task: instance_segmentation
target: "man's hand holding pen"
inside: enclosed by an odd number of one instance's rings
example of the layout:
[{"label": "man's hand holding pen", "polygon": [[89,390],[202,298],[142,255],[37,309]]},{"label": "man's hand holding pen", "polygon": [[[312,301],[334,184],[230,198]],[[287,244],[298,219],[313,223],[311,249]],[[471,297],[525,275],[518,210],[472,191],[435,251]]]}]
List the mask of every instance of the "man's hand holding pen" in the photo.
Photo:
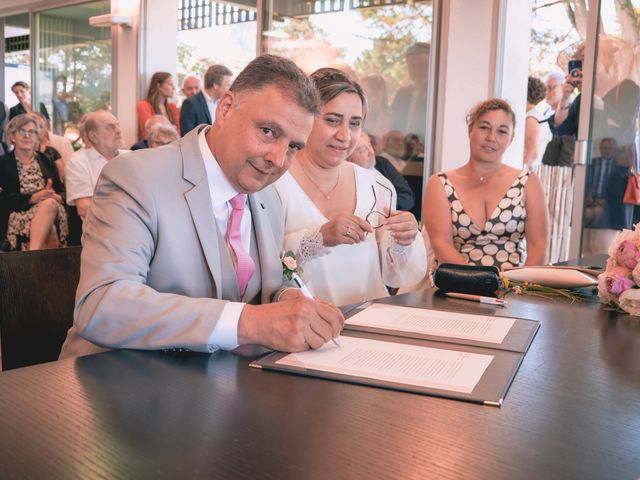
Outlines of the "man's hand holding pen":
[{"label": "man's hand holding pen", "polygon": [[299,289],[287,289],[281,296],[280,301],[259,306],[247,304],[243,308],[238,326],[238,344],[260,344],[272,349],[285,352],[300,352],[310,348],[317,349],[340,335],[344,322],[344,316],[338,308],[327,302],[306,298]]}]

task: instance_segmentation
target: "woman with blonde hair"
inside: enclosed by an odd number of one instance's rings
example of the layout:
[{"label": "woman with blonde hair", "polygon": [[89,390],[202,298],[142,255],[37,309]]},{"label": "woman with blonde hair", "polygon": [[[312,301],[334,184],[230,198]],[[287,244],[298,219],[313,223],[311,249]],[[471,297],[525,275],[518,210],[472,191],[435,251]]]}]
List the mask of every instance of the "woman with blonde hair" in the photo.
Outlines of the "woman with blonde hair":
[{"label": "woman with blonde hair", "polygon": [[161,115],[165,116],[180,134],[179,119],[179,111],[177,107],[173,102],[169,101],[173,96],[175,91],[175,83],[171,74],[167,72],[157,72],[152,75],[148,92],[146,99],[138,102],[136,107],[141,138],[147,140],[147,134],[145,128],[145,124],[148,119],[154,115]]}]

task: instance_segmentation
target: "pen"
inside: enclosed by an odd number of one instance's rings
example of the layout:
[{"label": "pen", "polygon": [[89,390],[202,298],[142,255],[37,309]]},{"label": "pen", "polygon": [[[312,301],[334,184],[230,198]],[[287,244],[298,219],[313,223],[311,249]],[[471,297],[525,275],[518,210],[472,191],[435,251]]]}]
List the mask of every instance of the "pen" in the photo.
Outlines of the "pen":
[{"label": "pen", "polygon": [[[292,279],[296,285],[301,291],[305,297],[312,299],[315,299],[306,285],[303,281],[296,273],[292,273]],[[332,341],[336,346],[340,347],[340,345],[336,339],[332,337]]]},{"label": "pen", "polygon": [[507,301],[502,299],[477,295],[468,294],[451,292],[448,292],[444,294],[449,297],[462,299],[474,301],[481,303],[496,305],[507,307]]}]

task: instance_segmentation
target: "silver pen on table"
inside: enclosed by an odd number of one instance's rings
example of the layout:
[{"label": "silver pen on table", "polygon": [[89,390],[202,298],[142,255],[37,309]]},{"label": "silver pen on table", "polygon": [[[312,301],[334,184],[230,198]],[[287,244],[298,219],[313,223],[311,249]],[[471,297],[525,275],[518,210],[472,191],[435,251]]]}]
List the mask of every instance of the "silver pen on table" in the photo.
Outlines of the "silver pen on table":
[{"label": "silver pen on table", "polygon": [[[314,299],[314,297],[306,285],[300,277],[296,273],[292,273],[292,279],[296,285],[301,291],[306,298]],[[340,345],[336,339],[332,337],[331,341],[337,346],[340,347]]]}]

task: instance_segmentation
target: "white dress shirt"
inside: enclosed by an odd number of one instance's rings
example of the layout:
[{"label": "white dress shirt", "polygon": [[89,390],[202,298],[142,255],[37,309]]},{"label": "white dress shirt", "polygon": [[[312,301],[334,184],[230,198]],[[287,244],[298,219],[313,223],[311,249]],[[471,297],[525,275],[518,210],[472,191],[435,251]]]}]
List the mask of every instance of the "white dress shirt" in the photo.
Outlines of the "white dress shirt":
[{"label": "white dress shirt", "polygon": [[[232,209],[229,201],[239,193],[234,188],[227,179],[208,146],[206,139],[206,134],[209,128],[205,128],[199,134],[199,145],[202,157],[204,161],[211,199],[212,210],[219,230],[222,236],[226,237]],[[225,350],[235,349],[238,345],[237,329],[240,316],[245,304],[240,302],[234,302],[228,301],[209,339],[209,344]],[[250,252],[251,236],[251,213],[246,202],[241,225],[241,238],[243,247],[246,252]],[[228,242],[226,245],[231,257],[234,258],[234,254]]]},{"label": "white dress shirt", "polygon": [[215,100],[213,99],[203,90],[202,92],[206,101],[208,109],[210,114],[211,120],[211,124],[215,123],[215,114],[219,100],[219,99]]},{"label": "white dress shirt", "polygon": [[[98,151],[93,148],[84,148],[73,153],[65,167],[65,179],[66,201],[68,205],[76,205],[76,199],[93,196],[94,190],[100,174],[107,161]],[[127,150],[119,150],[118,155],[129,151]]]}]

